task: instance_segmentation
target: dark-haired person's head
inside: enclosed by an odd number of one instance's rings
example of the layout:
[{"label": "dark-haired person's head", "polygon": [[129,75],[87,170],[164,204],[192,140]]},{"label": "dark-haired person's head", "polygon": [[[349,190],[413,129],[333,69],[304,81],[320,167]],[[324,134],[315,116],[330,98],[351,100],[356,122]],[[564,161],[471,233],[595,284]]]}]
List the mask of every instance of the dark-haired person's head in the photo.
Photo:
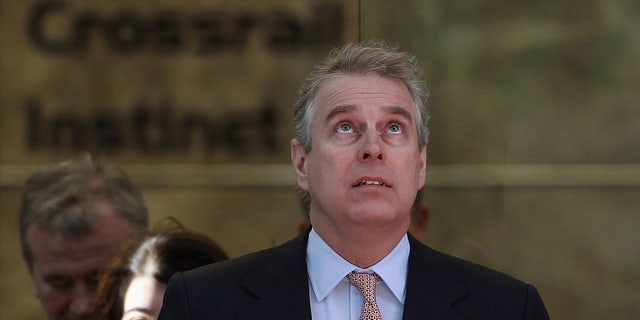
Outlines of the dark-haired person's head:
[{"label": "dark-haired person's head", "polygon": [[186,271],[208,264],[229,259],[227,255],[218,244],[203,234],[191,231],[185,228],[174,219],[167,219],[149,234],[131,242],[124,247],[101,276],[98,294],[98,309],[103,320],[136,319],[154,319],[158,316],[162,303],[163,294],[170,277],[176,272]]}]

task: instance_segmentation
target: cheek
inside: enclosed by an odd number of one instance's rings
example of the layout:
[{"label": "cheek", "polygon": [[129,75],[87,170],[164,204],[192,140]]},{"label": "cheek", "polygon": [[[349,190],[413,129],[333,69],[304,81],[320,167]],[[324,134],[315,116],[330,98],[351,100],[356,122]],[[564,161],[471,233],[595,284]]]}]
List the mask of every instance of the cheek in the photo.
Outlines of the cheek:
[{"label": "cheek", "polygon": [[309,163],[308,180],[307,186],[309,191],[314,195],[314,198],[321,198],[330,197],[340,190],[340,179],[342,175],[337,167],[338,163],[323,161],[325,160],[315,161],[316,162]]},{"label": "cheek", "polygon": [[44,302],[45,301],[49,302],[50,301],[54,301],[61,300],[65,295],[64,293],[57,290],[52,287],[35,275],[34,278],[34,282],[36,294],[38,298]]},{"label": "cheek", "polygon": [[348,160],[346,156],[348,152],[345,150],[338,150],[334,148],[329,148],[323,145],[315,147],[310,153],[309,152],[306,164],[307,164],[308,173],[325,171],[325,173],[334,172],[340,170],[340,167],[345,165]]},{"label": "cheek", "polygon": [[314,168],[310,168],[309,172],[314,174],[317,182],[320,182],[324,185],[335,185],[337,186],[341,184],[347,176],[351,165],[351,162],[349,158],[344,156],[346,152],[342,154],[336,153],[338,154],[329,155],[317,160],[314,164]]},{"label": "cheek", "polygon": [[155,294],[153,298],[153,308],[155,312],[156,317],[158,316],[162,307],[163,303],[163,299],[166,288],[165,286],[157,288]]},{"label": "cheek", "polygon": [[42,303],[43,307],[48,314],[63,314],[66,310],[70,300],[70,298],[67,294],[61,293],[52,289],[50,290],[43,290],[38,293],[38,297]]}]

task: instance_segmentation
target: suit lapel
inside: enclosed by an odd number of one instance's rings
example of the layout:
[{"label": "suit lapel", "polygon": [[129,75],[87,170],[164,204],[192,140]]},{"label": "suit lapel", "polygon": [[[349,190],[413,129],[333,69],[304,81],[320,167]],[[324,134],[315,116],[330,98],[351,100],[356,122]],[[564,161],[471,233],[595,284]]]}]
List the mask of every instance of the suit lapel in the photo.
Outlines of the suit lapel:
[{"label": "suit lapel", "polygon": [[406,295],[403,320],[430,319],[445,319],[450,320],[463,318],[452,308],[453,304],[465,295],[465,288],[458,280],[433,250],[419,242],[418,240],[409,235],[410,245],[410,251]]},{"label": "suit lapel", "polygon": [[274,251],[270,258],[262,265],[256,267],[256,271],[248,275],[243,283],[245,289],[256,298],[255,302],[239,315],[238,319],[311,319],[307,269],[306,264],[306,246],[308,238],[308,232],[282,245],[273,249]]}]

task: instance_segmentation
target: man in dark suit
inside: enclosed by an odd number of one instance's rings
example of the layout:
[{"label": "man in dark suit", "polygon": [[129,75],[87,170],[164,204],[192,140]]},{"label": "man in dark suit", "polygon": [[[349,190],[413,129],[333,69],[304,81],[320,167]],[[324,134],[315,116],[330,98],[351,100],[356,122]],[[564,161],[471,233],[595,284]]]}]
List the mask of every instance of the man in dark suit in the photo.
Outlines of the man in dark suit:
[{"label": "man in dark suit", "polygon": [[411,209],[418,191],[424,186],[426,173],[427,127],[426,90],[415,58],[378,42],[349,44],[332,52],[324,63],[318,66],[303,85],[294,113],[294,138],[291,143],[291,156],[299,187],[311,195],[309,231],[280,246],[173,276],[168,286],[159,319],[384,319],[548,319],[544,304],[534,287],[498,272],[434,251],[408,234]]}]

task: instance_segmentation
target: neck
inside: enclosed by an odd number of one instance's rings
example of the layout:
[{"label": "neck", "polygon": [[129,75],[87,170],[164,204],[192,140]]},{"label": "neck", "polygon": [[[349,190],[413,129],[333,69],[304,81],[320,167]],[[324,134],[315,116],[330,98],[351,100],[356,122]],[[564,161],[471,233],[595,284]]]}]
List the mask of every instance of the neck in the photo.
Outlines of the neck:
[{"label": "neck", "polygon": [[361,268],[368,268],[380,261],[393,250],[407,231],[400,228],[397,230],[388,230],[388,226],[377,228],[358,226],[349,229],[339,228],[324,228],[320,226],[313,228],[325,242],[344,259]]}]

